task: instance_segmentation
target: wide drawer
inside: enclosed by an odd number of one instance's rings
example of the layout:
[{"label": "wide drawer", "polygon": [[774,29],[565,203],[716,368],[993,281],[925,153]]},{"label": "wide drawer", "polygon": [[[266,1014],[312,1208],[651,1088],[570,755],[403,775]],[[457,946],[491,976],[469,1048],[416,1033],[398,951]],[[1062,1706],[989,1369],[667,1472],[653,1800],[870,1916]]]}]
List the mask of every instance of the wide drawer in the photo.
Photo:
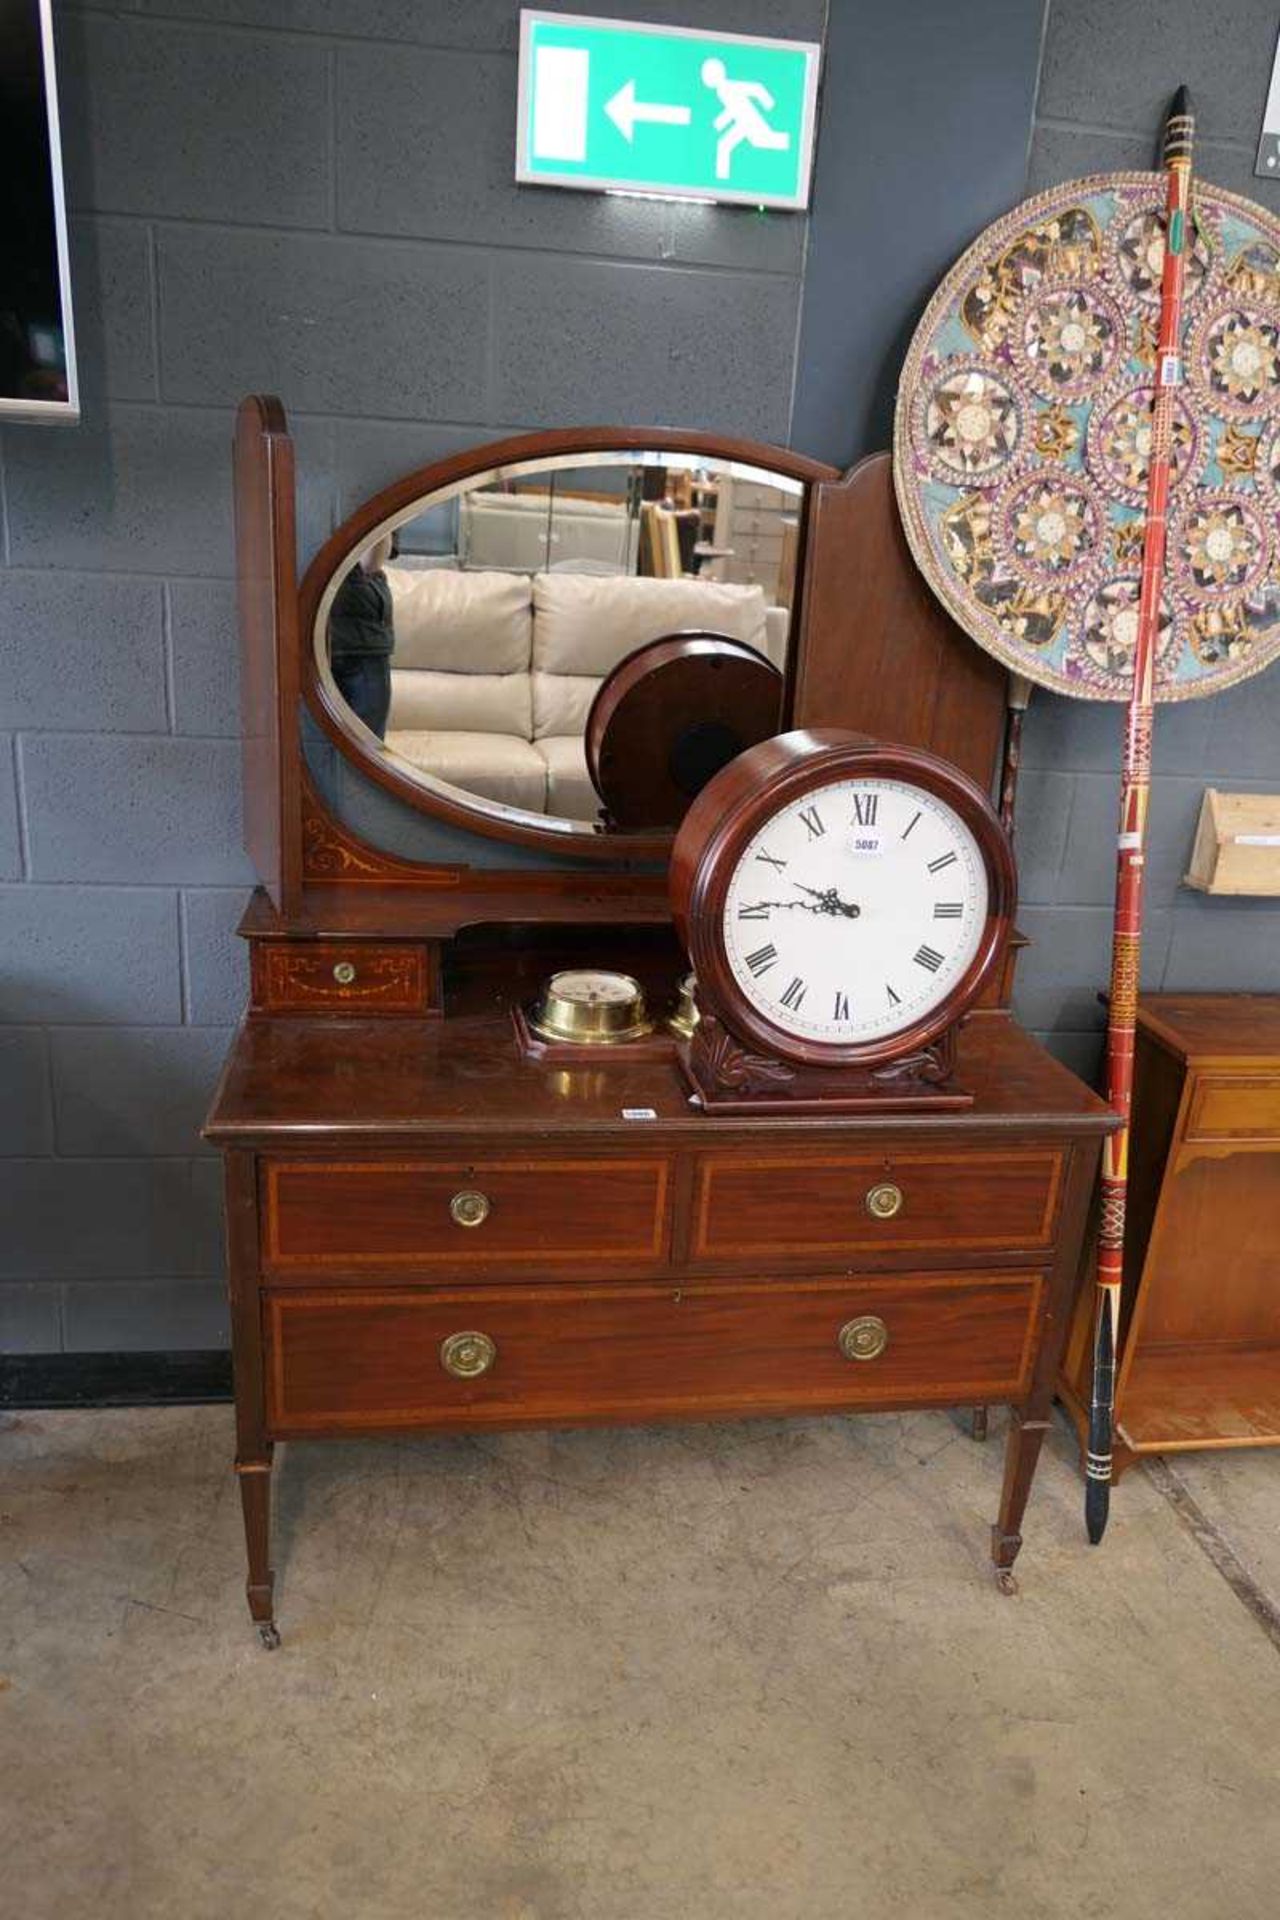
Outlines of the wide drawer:
[{"label": "wide drawer", "polygon": [[1058,1150],[996,1150],[955,1153],[902,1152],[891,1155],[708,1155],[700,1156],[695,1177],[690,1259],[705,1262],[751,1257],[812,1262],[837,1256],[853,1260],[877,1252],[972,1252],[1048,1250],[1055,1234],[1062,1158]]},{"label": "wide drawer", "polygon": [[450,1270],[494,1264],[624,1260],[654,1263],[666,1254],[669,1164],[664,1155],[611,1159],[507,1157],[468,1163],[414,1157],[391,1161],[267,1158],[262,1165],[263,1261],[268,1272],[323,1267],[374,1271],[403,1266]]},{"label": "wide drawer", "polygon": [[426,946],[414,943],[284,941],[256,941],[252,944],[251,993],[253,1012],[262,1014],[349,1013],[362,1017],[426,1015],[433,1002],[431,957]]},{"label": "wide drawer", "polygon": [[274,1433],[419,1425],[468,1427],[789,1412],[1020,1398],[1030,1379],[1041,1287],[1038,1273],[1015,1272],[964,1277],[915,1275],[888,1281],[804,1280],[701,1287],[509,1287],[448,1292],[285,1290],[264,1295],[269,1425]]},{"label": "wide drawer", "polygon": [[1274,1075],[1198,1075],[1194,1083],[1185,1131],[1187,1140],[1280,1139],[1280,1080]]}]

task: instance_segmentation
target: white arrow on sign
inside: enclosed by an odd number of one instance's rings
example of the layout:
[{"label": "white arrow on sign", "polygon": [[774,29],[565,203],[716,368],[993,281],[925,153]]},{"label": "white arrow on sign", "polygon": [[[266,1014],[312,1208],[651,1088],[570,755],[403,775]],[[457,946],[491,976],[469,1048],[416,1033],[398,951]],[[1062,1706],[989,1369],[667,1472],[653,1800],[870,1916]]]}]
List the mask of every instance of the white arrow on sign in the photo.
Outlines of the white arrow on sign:
[{"label": "white arrow on sign", "polygon": [[692,116],[691,108],[684,106],[641,102],[636,99],[634,82],[628,81],[605,105],[604,111],[629,143],[633,143],[635,124],[642,122],[682,125],[690,124]]}]

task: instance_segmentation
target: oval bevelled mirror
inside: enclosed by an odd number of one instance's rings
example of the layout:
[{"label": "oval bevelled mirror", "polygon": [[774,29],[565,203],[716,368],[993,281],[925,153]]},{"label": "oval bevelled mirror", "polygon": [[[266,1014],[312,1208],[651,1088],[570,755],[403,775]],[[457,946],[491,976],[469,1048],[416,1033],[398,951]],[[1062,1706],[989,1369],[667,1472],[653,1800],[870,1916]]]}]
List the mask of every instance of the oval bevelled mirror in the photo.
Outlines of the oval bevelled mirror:
[{"label": "oval bevelled mirror", "polygon": [[780,450],[662,434],[632,446],[603,444],[568,446],[571,435],[529,436],[425,471],[420,492],[403,481],[353,516],[313,566],[303,600],[312,613],[312,688],[319,713],[340,746],[383,783],[424,810],[505,838],[624,854],[666,834],[616,831],[592,779],[584,737],[592,704],[604,681],[635,651],[669,635],[697,632],[747,646],[777,670],[779,706],[790,652],[797,562],[808,484],[830,470]]}]

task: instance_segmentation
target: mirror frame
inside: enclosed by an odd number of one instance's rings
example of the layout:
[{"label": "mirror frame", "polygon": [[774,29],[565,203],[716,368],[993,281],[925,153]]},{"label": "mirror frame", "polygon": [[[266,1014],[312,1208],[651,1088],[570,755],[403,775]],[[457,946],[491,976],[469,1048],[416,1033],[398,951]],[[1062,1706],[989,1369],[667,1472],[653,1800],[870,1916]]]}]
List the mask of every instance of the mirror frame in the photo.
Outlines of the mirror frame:
[{"label": "mirror frame", "polygon": [[[515,808],[511,819],[480,796],[469,797],[463,788],[433,786],[403,769],[397,759],[370,750],[368,732],[352,714],[318,666],[315,628],[327,588],[343,566],[371,544],[383,527],[421,499],[498,466],[582,454],[661,452],[686,453],[771,471],[810,487],[840,479],[838,468],[767,443],[662,427],[586,427],[537,432],[484,443],[410,472],[367,500],[341,523],[312,559],[300,587],[298,636],[302,694],[312,715],[346,760],[388,792],[423,814],[486,837],[584,860],[613,863],[666,859],[673,833],[609,833],[565,818],[549,815],[544,822]],[[803,638],[803,608],[797,603],[792,614],[799,613],[787,659],[784,714],[795,682],[798,648]],[[804,523],[797,580],[802,576]]]}]

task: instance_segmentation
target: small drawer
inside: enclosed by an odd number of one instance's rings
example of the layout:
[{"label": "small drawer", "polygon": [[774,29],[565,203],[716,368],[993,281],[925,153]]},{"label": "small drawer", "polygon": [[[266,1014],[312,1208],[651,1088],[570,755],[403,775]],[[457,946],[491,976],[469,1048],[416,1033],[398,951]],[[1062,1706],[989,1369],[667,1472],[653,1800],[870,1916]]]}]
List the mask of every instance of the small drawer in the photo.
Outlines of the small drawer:
[{"label": "small drawer", "polygon": [[251,969],[252,1011],[259,1014],[352,1013],[361,1016],[399,1017],[425,1015],[438,997],[432,993],[433,969],[428,948],[420,943],[346,943],[307,941],[253,941]]},{"label": "small drawer", "polygon": [[375,1272],[411,1266],[431,1273],[511,1263],[554,1266],[566,1261],[626,1260],[656,1264],[666,1253],[669,1165],[664,1156],[619,1159],[506,1158],[467,1163],[415,1158],[388,1162],[311,1159],[265,1159],[262,1185],[264,1266],[275,1273],[323,1267]]},{"label": "small drawer", "polygon": [[686,1288],[514,1287],[449,1292],[298,1290],[269,1293],[264,1299],[269,1425],[274,1434],[418,1425],[466,1428],[599,1420],[619,1421],[1019,1399],[1028,1387],[1041,1299],[1039,1273],[976,1276],[913,1276],[886,1281],[806,1280]]},{"label": "small drawer", "polygon": [[1257,1075],[1196,1075],[1184,1135],[1188,1141],[1280,1139],[1280,1080],[1273,1076]]},{"label": "small drawer", "polygon": [[775,1262],[866,1258],[877,1253],[1047,1251],[1054,1243],[1062,1156],[1047,1148],[1042,1151],[997,1150],[951,1154],[904,1153],[821,1157],[736,1155],[702,1156],[696,1170],[690,1258],[697,1263],[760,1256]]}]

